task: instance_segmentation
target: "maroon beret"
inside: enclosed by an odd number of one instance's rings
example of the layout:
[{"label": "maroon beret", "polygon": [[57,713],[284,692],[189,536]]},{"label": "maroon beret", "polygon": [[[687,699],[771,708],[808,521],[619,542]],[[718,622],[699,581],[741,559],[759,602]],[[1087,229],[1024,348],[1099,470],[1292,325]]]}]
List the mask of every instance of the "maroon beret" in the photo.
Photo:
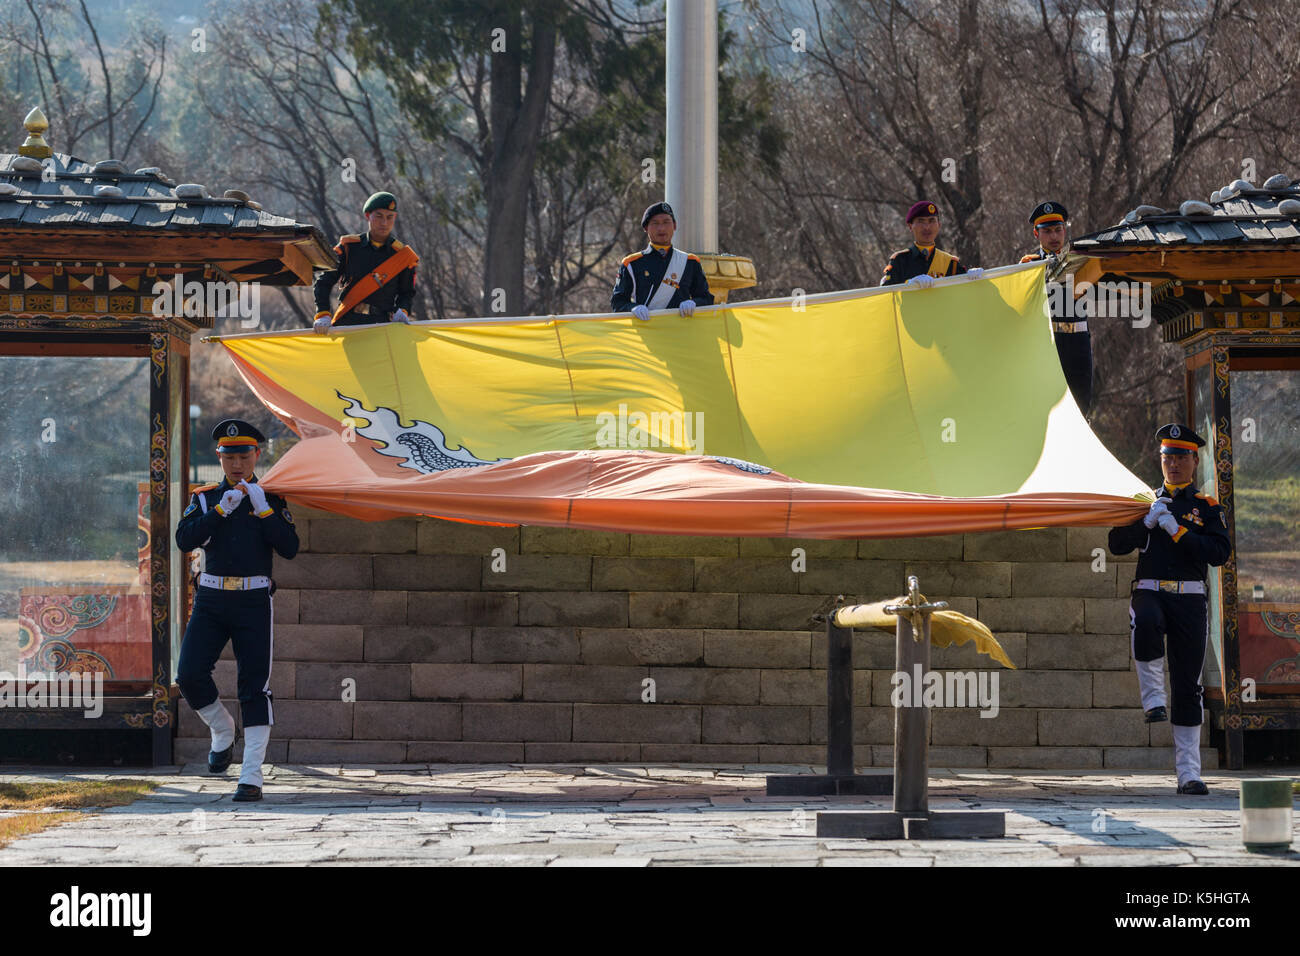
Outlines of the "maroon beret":
[{"label": "maroon beret", "polygon": [[938,215],[937,207],[934,203],[927,200],[922,200],[913,204],[909,209],[906,216],[906,223],[909,224],[917,217],[925,215]]}]

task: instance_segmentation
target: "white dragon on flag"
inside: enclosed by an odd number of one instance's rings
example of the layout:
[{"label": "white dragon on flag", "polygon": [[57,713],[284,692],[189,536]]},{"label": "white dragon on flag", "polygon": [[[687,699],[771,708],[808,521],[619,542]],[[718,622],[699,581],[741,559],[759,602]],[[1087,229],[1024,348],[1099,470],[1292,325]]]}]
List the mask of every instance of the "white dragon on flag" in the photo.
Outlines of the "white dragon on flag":
[{"label": "white dragon on flag", "polygon": [[411,426],[404,426],[397,414],[391,409],[381,406],[372,411],[366,409],[360,402],[341,393],[335,393],[348,404],[344,408],[345,419],[365,419],[370,423],[364,427],[354,426],[355,434],[381,443],[375,450],[381,454],[400,459],[399,465],[427,474],[455,469],[477,467],[510,460],[506,459],[486,460],[479,458],[464,447],[448,448],[444,431],[432,424],[416,419]]}]

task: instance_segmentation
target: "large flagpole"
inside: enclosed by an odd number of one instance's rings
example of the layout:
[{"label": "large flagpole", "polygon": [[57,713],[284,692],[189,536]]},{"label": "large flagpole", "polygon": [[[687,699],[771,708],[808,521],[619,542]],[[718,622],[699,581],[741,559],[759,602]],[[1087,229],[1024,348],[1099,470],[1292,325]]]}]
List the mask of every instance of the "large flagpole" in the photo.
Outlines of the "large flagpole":
[{"label": "large flagpole", "polygon": [[721,253],[718,230],[718,21],[717,0],[666,0],[666,63],[667,89],[665,197],[677,214],[678,230],[673,244],[700,256],[706,277],[717,302],[725,301],[730,290],[755,285],[754,266],[749,258]]},{"label": "large flagpole", "polygon": [[668,0],[666,21],[667,83],[666,150],[666,199],[679,213],[678,237],[681,247],[699,253],[718,253],[717,203],[718,199],[717,0]]}]

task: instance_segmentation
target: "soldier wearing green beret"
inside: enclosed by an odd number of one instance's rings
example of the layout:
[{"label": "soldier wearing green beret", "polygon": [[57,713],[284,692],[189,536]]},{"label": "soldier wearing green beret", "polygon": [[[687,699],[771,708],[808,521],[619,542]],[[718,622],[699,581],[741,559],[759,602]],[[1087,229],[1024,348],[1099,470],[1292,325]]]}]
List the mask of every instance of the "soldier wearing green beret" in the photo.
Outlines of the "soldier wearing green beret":
[{"label": "soldier wearing green beret", "polygon": [[[363,325],[390,321],[409,322],[414,293],[418,257],[410,247],[394,237],[393,230],[397,216],[395,196],[387,192],[376,192],[365,202],[363,211],[369,227],[365,234],[342,236],[334,249],[339,258],[339,268],[322,272],[316,277],[313,288],[317,312],[313,324],[314,331],[324,335],[334,326]],[[343,282],[339,303],[331,310],[330,292],[341,278]]]}]

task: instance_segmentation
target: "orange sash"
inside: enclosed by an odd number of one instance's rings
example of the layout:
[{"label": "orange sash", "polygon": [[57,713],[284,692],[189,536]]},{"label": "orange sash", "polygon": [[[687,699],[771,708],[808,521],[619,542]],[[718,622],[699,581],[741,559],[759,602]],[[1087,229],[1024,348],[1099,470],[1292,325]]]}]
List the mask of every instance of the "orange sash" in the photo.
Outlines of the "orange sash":
[{"label": "orange sash", "polygon": [[399,250],[370,272],[357,281],[348,291],[340,302],[331,319],[331,325],[407,268],[418,265],[418,256],[409,245]]}]

